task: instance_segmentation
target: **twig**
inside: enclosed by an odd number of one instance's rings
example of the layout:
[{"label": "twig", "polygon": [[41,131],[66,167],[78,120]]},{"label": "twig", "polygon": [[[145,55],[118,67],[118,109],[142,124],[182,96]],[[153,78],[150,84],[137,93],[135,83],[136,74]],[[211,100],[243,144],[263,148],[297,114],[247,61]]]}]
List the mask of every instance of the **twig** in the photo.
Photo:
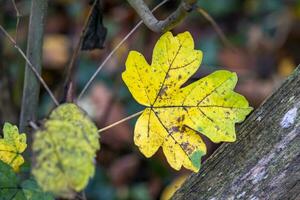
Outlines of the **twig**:
[{"label": "twig", "polygon": [[0,25],[0,29],[13,45],[25,60],[28,65],[29,65],[31,70],[33,71],[35,75],[43,86],[52,99],[56,106],[60,105],[59,104],[57,100],[45,82],[34,66],[32,64],[20,47],[16,44],[16,42],[8,33],[2,26],[3,25]]},{"label": "twig", "polygon": [[134,8],[145,24],[148,28],[155,32],[164,32],[169,30],[173,28],[181,21],[187,16],[187,14],[193,10],[195,4],[196,4],[197,0],[182,0],[182,1],[176,10],[164,20],[157,20],[157,19],[152,13],[148,7],[145,3],[144,0],[127,0],[132,7]]},{"label": "twig", "polygon": [[32,121],[30,121],[29,124],[34,130],[38,130],[39,129],[36,123]]},{"label": "twig", "polygon": [[[69,90],[69,85],[71,81],[71,78],[74,72],[74,69],[75,63],[77,59],[80,52],[84,36],[85,36],[87,29],[87,25],[88,27],[90,17],[94,8],[97,4],[98,0],[94,0],[94,1],[85,20],[84,25],[82,29],[80,37],[78,42],[72,55],[71,60],[67,68],[66,73],[66,77],[64,85],[67,90]],[[68,91],[67,92],[68,94]]]},{"label": "twig", "polygon": [[203,17],[209,21],[217,33],[223,43],[231,49],[235,49],[231,42],[229,41],[221,29],[215,21],[203,8],[199,7],[197,7],[196,10],[198,12],[202,15],[203,15]]},{"label": "twig", "polygon": [[127,0],[133,8],[134,8],[148,28],[155,32],[164,32],[171,29],[186,17],[187,14],[195,9],[209,21],[221,39],[224,44],[232,49],[234,49],[234,47],[226,37],[222,30],[219,27],[212,17],[203,9],[202,8],[197,6],[196,4],[197,0],[182,0],[181,4],[179,6],[176,11],[173,12],[169,17],[164,20],[158,21],[154,16],[145,3],[144,0]]},{"label": "twig", "polygon": [[[98,67],[96,71],[88,81],[83,89],[80,93],[78,97],[78,99],[81,99],[84,94],[92,82],[104,66],[107,62],[114,54],[125,41],[132,35],[143,22],[142,20],[138,22],[134,27],[118,44],[109,54],[104,60]],[[170,0],[165,0],[163,1],[155,7],[153,8],[152,12],[153,12],[163,5]]]},{"label": "twig", "polygon": [[17,43],[18,39],[17,41],[18,37],[18,30],[20,19],[21,16],[19,11],[15,2],[15,0],[12,0],[12,3],[14,7],[16,14],[17,19],[16,26],[15,40]]},{"label": "twig", "polygon": [[131,115],[116,122],[110,125],[98,130],[98,133],[102,132],[111,128],[120,124],[133,118],[143,113],[145,111],[140,111],[136,113]]}]

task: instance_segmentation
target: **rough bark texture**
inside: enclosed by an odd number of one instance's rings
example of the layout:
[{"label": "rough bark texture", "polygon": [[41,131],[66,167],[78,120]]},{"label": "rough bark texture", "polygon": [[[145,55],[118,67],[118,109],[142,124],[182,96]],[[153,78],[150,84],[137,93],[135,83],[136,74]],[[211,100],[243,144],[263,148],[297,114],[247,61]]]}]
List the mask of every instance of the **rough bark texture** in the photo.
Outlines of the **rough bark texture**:
[{"label": "rough bark texture", "polygon": [[270,98],[266,100],[264,104],[254,112],[251,115],[246,121],[237,128],[237,136],[238,140],[234,143],[222,145],[204,164],[200,172],[196,174],[191,175],[179,190],[175,194],[172,199],[202,199],[206,200],[235,199],[247,199],[256,200],[260,199],[264,200],[269,199],[275,200],[300,199],[300,118],[300,66],[295,71]]}]

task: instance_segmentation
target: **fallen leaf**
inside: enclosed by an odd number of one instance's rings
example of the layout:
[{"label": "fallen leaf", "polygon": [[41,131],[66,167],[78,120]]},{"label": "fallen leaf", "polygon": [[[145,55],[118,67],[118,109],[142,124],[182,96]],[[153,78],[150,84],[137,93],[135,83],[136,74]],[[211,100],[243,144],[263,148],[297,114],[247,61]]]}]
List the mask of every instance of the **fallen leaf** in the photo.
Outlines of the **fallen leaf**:
[{"label": "fallen leaf", "polygon": [[23,134],[19,134],[19,131],[17,127],[9,123],[5,123],[3,129],[3,136],[4,136],[0,141],[0,160],[6,163],[12,167],[14,171],[19,171],[19,167],[24,163],[24,159],[22,155],[20,154],[25,150],[27,146],[26,141],[26,136],[23,132]]},{"label": "fallen leaf", "polygon": [[142,153],[147,157],[151,157],[158,149],[161,146],[168,161],[174,169],[179,170],[182,166],[196,172],[200,169],[201,157],[206,154],[206,147],[198,132],[206,136],[211,140],[216,143],[224,141],[231,142],[236,141],[235,128],[235,123],[243,121],[252,109],[244,97],[234,92],[233,90],[237,82],[237,77],[235,73],[223,70],[217,71],[197,81],[186,86],[182,85],[198,70],[202,57],[202,52],[198,50],[194,50],[194,42],[192,37],[189,32],[182,33],[174,37],[171,32],[167,32],[159,39],[154,48],[152,62],[150,66],[142,55],[135,51],[131,51],[126,62],[126,70],[121,76],[135,99],[146,108],[137,121],[135,128],[134,141]]}]

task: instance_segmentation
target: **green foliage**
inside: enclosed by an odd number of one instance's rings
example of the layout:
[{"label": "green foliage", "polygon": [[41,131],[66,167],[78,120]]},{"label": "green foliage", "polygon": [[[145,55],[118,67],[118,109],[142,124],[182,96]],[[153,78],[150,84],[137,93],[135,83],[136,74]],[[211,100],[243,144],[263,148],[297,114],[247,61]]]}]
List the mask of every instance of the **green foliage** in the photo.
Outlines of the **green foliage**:
[{"label": "green foliage", "polygon": [[75,191],[77,192],[83,189],[87,185],[89,178],[93,176],[95,170],[94,161],[95,153],[100,148],[98,140],[99,140],[99,136],[97,128],[94,124],[79,107],[74,104],[63,104],[52,111],[49,118],[45,123],[43,128],[35,133],[35,139],[33,145],[33,151],[35,155],[35,159],[32,172],[40,186],[46,191],[53,192],[55,195],[70,198],[68,197],[73,197]]},{"label": "green foliage", "polygon": [[41,189],[33,179],[29,179],[22,182],[17,176],[13,170],[10,166],[1,161],[0,162],[0,200],[53,200],[54,198],[49,194],[48,193],[44,193]]}]

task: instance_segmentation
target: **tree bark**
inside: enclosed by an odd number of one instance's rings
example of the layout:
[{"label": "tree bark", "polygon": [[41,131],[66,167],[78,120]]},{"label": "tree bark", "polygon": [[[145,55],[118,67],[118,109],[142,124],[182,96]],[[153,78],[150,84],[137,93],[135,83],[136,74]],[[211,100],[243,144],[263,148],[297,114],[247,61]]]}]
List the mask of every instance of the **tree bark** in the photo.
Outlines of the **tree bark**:
[{"label": "tree bark", "polygon": [[222,200],[223,199],[249,199],[253,200],[300,199],[300,118],[300,65],[294,72],[270,98],[269,98],[242,124],[237,129],[237,136],[238,140],[234,143],[227,143],[222,145],[204,164],[199,173],[191,175],[178,191],[174,195],[172,199]]}]

